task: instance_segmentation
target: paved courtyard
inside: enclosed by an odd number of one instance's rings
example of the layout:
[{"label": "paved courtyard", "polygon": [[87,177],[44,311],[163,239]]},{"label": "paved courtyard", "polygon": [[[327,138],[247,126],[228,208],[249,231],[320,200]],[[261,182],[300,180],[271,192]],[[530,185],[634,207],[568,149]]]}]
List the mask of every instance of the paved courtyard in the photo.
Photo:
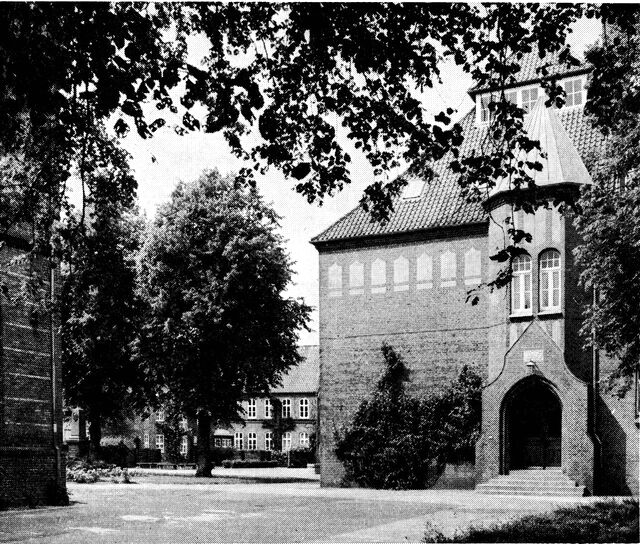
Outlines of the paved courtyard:
[{"label": "paved courtyard", "polygon": [[469,491],[384,491],[353,489],[321,489],[317,482],[269,483],[238,483],[231,480],[214,480],[203,484],[192,478],[153,476],[136,478],[138,483],[129,485],[105,483],[68,485],[72,503],[70,507],[49,508],[0,512],[0,542],[77,543],[114,543],[147,542],[151,543],[232,542],[417,542],[423,536],[426,522],[431,522],[449,534],[457,527],[508,519],[528,513],[542,511],[588,499],[569,500],[519,497],[488,497]]}]

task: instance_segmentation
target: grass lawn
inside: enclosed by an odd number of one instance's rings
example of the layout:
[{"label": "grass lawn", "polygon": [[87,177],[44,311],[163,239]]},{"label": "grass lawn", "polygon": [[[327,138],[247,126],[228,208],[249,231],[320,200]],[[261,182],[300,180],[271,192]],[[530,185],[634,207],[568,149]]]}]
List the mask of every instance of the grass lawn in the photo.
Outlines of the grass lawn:
[{"label": "grass lawn", "polygon": [[563,508],[547,514],[532,515],[513,521],[484,528],[470,528],[447,538],[436,529],[427,530],[423,542],[512,542],[516,543],[531,542],[557,543],[572,542],[602,542],[639,543],[638,501],[626,500],[621,503],[608,501],[568,508]]}]

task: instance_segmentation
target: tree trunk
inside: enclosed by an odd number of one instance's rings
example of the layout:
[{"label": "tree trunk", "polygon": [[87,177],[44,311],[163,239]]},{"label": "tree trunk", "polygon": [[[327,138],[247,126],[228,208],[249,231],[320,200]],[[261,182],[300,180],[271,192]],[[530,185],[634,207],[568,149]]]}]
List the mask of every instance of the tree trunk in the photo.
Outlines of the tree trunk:
[{"label": "tree trunk", "polygon": [[212,476],[211,472],[213,468],[211,460],[210,438],[211,424],[211,417],[207,411],[199,411],[197,418],[197,437],[198,435],[197,464],[196,477],[210,477]]},{"label": "tree trunk", "polygon": [[101,450],[100,446],[102,434],[101,425],[101,415],[98,413],[92,413],[89,418],[90,426],[89,432],[90,436],[90,449],[91,455],[97,459],[99,459]]}]

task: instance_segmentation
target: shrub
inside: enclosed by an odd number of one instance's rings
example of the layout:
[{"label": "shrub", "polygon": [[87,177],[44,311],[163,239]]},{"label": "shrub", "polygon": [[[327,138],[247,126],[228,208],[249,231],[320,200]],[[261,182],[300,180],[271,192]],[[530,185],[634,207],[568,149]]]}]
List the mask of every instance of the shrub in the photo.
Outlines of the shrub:
[{"label": "shrub", "polygon": [[638,502],[634,500],[626,500],[622,503],[604,502],[560,509],[554,512],[529,516],[516,520],[487,527],[470,528],[454,535],[450,538],[443,538],[442,534],[429,527],[422,542],[531,542],[532,538],[537,542],[623,542],[638,543]]},{"label": "shrub", "polygon": [[401,358],[390,346],[383,344],[382,351],[386,367],[371,398],[363,401],[350,424],[343,430],[336,433],[336,455],[345,467],[345,483],[377,488],[400,489],[423,488],[434,484],[446,461],[472,460],[475,442],[478,436],[481,411],[481,378],[465,365],[457,379],[444,390],[424,398],[412,397],[405,392],[404,385],[408,378],[408,371]]},{"label": "shrub", "polygon": [[132,483],[127,468],[123,468],[100,461],[101,462],[92,463],[88,461],[81,461],[75,460],[67,464],[66,473],[66,480],[78,483],[94,483],[100,481],[109,481],[113,483]]}]

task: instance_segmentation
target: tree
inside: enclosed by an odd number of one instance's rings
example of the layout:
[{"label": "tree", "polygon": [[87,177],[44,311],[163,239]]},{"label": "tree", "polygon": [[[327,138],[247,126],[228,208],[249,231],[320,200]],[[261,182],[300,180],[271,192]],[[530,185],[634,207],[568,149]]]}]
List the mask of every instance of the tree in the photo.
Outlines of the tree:
[{"label": "tree", "polygon": [[[139,329],[142,303],[136,293],[136,256],[140,246],[143,223],[133,210],[123,208],[121,204],[110,199],[114,195],[96,193],[90,203],[90,211],[86,220],[86,232],[79,237],[77,223],[81,221],[80,213],[70,216],[60,231],[61,251],[64,259],[61,296],[63,380],[67,404],[84,407],[90,426],[90,438],[93,451],[99,455],[104,420],[118,419],[127,414],[127,409],[142,402],[145,397],[143,377],[133,356],[133,344]],[[114,172],[108,168],[95,170],[92,175],[102,179],[96,184],[106,189],[122,171]]]},{"label": "tree", "polygon": [[[0,47],[7,67],[0,75],[0,119],[4,128],[0,152],[14,152],[40,166],[41,175],[21,178],[21,193],[12,195],[12,206],[3,209],[3,225],[18,216],[36,213],[38,199],[49,198],[59,205],[64,181],[76,156],[81,158],[91,128],[115,116],[114,131],[124,135],[133,125],[143,139],[170,122],[178,133],[199,130],[222,132],[234,152],[252,162],[241,174],[250,179],[253,171],[275,165],[294,181],[297,190],[312,201],[334,194],[349,182],[349,156],[340,144],[336,128],[329,120],[334,114],[374,167],[376,178],[363,195],[362,204],[379,220],[386,220],[405,181],[401,177],[388,182],[387,173],[401,164],[434,160],[452,151],[452,165],[463,174],[462,185],[478,188],[509,175],[515,188],[525,187],[533,180],[517,159],[519,152],[540,146],[527,138],[523,128],[523,111],[502,98],[494,104],[493,145],[475,157],[460,157],[461,133],[459,125],[451,122],[452,108],[429,117],[414,92],[439,82],[439,62],[450,57],[481,85],[500,87],[515,80],[523,55],[537,49],[541,57],[552,53],[564,64],[576,63],[564,41],[571,25],[581,16],[609,18],[612,10],[609,6],[519,4],[515,5],[282,3],[278,4],[109,4],[105,3],[60,5],[33,3],[11,5],[0,14]],[[188,62],[187,38],[194,35],[204,36],[211,44],[205,62],[198,67]],[[562,92],[544,66],[541,71],[552,101],[562,100]],[[248,133],[257,131],[259,138],[246,138]],[[205,109],[199,118],[196,105]]]},{"label": "tree", "polygon": [[577,228],[584,242],[576,249],[577,262],[583,269],[581,280],[585,287],[595,291],[594,304],[587,307],[582,332],[586,340],[620,361],[617,371],[609,377],[609,386],[618,385],[621,395],[628,390],[633,376],[640,364],[640,250],[640,66],[637,61],[640,50],[639,9],[628,7],[618,12],[619,18],[614,25],[606,28],[605,41],[588,52],[587,57],[595,68],[589,90],[591,95],[588,105],[594,124],[609,136],[601,156],[592,158],[591,172],[594,184],[583,192],[580,201],[582,212],[577,219]]},{"label": "tree", "polygon": [[166,394],[179,412],[197,418],[198,446],[198,476],[211,476],[210,429],[212,423],[223,424],[237,420],[241,409],[240,401],[245,394],[264,394],[279,381],[281,373],[300,362],[297,346],[297,330],[306,325],[310,308],[300,301],[282,296],[292,277],[291,263],[282,246],[283,240],[277,232],[278,218],[272,209],[264,203],[255,189],[236,179],[222,177],[216,172],[207,172],[192,184],[182,183],[175,190],[169,203],[160,207],[142,251],[142,290],[150,305],[140,344],[140,352],[148,372],[167,388]]}]

